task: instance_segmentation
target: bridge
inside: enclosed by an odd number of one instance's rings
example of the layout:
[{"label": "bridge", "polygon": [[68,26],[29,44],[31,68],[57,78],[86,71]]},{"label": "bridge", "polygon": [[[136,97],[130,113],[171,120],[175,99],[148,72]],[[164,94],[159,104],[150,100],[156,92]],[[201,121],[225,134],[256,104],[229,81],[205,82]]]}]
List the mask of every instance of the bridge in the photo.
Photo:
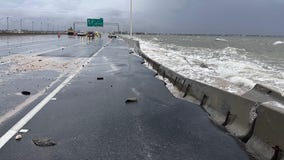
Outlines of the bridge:
[{"label": "bridge", "polygon": [[[240,160],[253,159],[252,155],[259,159],[281,159],[282,149],[282,131],[283,111],[273,109],[273,104],[265,102],[274,101],[281,103],[283,97],[276,92],[259,85],[241,97],[186,78],[152,60],[142,52],[139,46],[139,42],[126,38],[109,39],[107,35],[91,40],[84,37],[63,36],[59,38],[54,35],[44,35],[31,41],[24,37],[15,37],[10,39],[8,44],[0,42],[1,48],[0,71],[1,75],[0,82],[1,91],[0,100],[0,159],[10,160],[19,159],[27,160],[40,159],[161,159],[171,160],[180,159],[191,159],[206,160],[210,159],[223,160]],[[168,78],[183,94],[184,99],[174,97],[166,87],[164,81],[156,78],[158,73],[164,78]],[[185,100],[189,96],[195,98],[195,102]],[[256,117],[251,117],[250,113],[257,113]]]}]

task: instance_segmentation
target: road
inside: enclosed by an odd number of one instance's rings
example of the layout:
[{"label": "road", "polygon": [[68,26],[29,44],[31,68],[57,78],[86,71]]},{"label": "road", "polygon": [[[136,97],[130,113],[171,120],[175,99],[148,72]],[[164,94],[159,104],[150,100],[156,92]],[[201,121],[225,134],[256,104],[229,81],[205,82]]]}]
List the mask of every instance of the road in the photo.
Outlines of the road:
[{"label": "road", "polygon": [[[64,36],[58,39],[56,35],[50,36],[22,36],[0,37],[0,114],[0,124],[1,124],[8,120],[13,116],[23,111],[31,109],[26,107],[41,96],[45,95],[50,91],[67,76],[84,63],[84,61],[90,57],[96,52],[107,42],[107,38],[105,37],[91,41],[85,38],[77,38]],[[23,91],[28,91],[32,93],[31,96],[24,96],[20,93]],[[4,133],[3,132],[0,128],[0,133]]]},{"label": "road", "polygon": [[[114,39],[110,41],[106,38],[96,41],[87,41],[81,45],[70,47],[80,40],[74,40],[66,50],[66,54],[58,51],[54,51],[40,55],[40,57],[59,57],[78,59],[82,58],[80,65],[70,70],[65,74],[41,95],[16,114],[1,124],[0,131],[1,135],[8,135],[5,139],[5,143],[0,150],[1,160],[9,160],[20,159],[24,160],[45,159],[91,160],[96,159],[119,159],[176,160],[180,159],[205,160],[211,159],[222,160],[242,160],[249,159],[247,154],[235,139],[214,125],[203,110],[199,106],[189,102],[175,98],[167,89],[162,81],[155,78],[155,73],[144,66],[140,57],[129,54],[129,49],[124,41],[120,39]],[[51,138],[57,145],[46,147],[40,147],[35,145],[32,140],[38,138]],[[29,132],[22,134],[23,138],[19,141],[14,140],[14,135],[9,137],[9,133],[15,133],[22,128],[29,129]],[[137,102],[125,103],[128,98],[137,98]],[[50,77],[57,77],[59,73],[54,75],[46,75]],[[37,111],[29,112],[34,107]],[[27,74],[34,74],[35,71],[31,71]],[[3,140],[2,136],[0,140],[0,145]],[[47,72],[41,72],[44,76]]]}]

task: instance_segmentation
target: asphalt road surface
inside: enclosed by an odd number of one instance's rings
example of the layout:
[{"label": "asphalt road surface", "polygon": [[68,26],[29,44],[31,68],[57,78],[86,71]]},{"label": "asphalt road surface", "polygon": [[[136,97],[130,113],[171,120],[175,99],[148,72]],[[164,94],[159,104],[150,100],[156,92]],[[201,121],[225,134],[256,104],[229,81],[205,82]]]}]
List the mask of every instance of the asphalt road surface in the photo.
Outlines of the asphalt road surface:
[{"label": "asphalt road surface", "polygon": [[[15,115],[26,109],[30,103],[42,96],[46,95],[50,91],[52,91],[52,87],[55,87],[70,74],[85,62],[84,61],[90,57],[100,49],[108,41],[107,37],[97,38],[94,40],[89,40],[86,38],[63,36],[59,39],[55,34],[50,36],[14,36],[0,37],[0,126],[0,134],[4,132],[3,127],[3,123],[10,119]],[[31,92],[31,96],[24,96],[20,93],[23,91],[27,91]]]},{"label": "asphalt road surface", "polygon": [[[155,78],[155,73],[144,66],[141,58],[130,54],[126,43],[120,39],[108,40],[104,38],[95,42],[87,42],[92,45],[80,45],[66,49],[66,53],[55,51],[51,53],[40,54],[41,57],[58,56],[68,58],[72,57],[76,58],[81,57],[85,58],[84,63],[64,76],[42,95],[31,103],[22,111],[3,123],[0,130],[3,135],[8,132],[17,134],[19,128],[29,129],[28,133],[22,133],[21,141],[16,141],[14,134],[0,150],[0,160],[13,160],[17,159],[26,160],[63,160],[124,160],[128,159],[165,160],[242,160],[249,159],[248,155],[235,139],[215,126],[210,120],[205,112],[197,105],[175,98],[167,89],[162,81]],[[41,147],[34,144],[33,139],[49,138],[57,144],[53,146]],[[9,130],[17,121],[24,117],[23,123]],[[34,114],[30,115],[28,111],[35,107],[41,108]],[[124,103],[128,98],[136,98],[138,102]],[[26,116],[32,116],[28,120],[24,122]],[[44,101],[43,105],[38,105]]]}]

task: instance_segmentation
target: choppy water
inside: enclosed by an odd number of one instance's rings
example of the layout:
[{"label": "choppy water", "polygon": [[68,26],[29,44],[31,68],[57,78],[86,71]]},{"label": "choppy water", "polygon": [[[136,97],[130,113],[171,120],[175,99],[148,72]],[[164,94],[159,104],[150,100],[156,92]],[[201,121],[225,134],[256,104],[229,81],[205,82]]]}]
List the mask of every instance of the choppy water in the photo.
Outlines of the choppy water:
[{"label": "choppy water", "polygon": [[202,36],[188,36],[166,35],[141,35],[134,37],[141,42],[141,49],[148,55],[154,59],[175,71],[189,78],[206,83],[214,86],[234,93],[241,94],[252,88],[257,83],[262,84],[280,91],[283,95],[284,91],[284,38],[274,37],[244,37],[234,36],[230,37]]}]

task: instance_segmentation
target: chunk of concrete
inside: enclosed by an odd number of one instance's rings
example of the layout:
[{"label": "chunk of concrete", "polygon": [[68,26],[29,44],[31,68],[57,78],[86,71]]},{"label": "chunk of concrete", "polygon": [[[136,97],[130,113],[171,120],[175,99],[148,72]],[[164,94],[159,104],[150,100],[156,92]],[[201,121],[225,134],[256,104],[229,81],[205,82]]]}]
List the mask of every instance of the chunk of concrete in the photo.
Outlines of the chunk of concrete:
[{"label": "chunk of concrete", "polygon": [[20,141],[22,139],[22,135],[19,134],[15,136],[15,140]]},{"label": "chunk of concrete", "polygon": [[20,132],[18,133],[26,133],[30,130],[28,129],[22,129],[18,131]]},{"label": "chunk of concrete", "polygon": [[131,103],[138,102],[138,99],[135,97],[131,97],[133,98],[127,98],[125,102],[126,103]]},{"label": "chunk of concrete", "polygon": [[21,92],[22,94],[27,96],[31,94],[31,92],[27,91],[23,91]]},{"label": "chunk of concrete", "polygon": [[32,140],[35,145],[41,147],[45,147],[52,146],[56,145],[56,142],[53,140],[49,138],[36,138]]}]

